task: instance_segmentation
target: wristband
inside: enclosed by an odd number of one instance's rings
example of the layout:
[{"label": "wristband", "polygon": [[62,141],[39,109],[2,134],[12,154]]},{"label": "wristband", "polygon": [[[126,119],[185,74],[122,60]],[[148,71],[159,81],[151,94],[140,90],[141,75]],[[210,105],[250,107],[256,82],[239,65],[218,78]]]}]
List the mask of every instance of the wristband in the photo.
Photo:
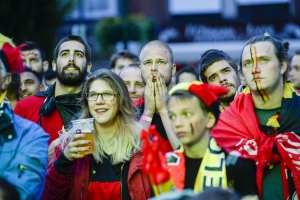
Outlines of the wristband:
[{"label": "wristband", "polygon": [[142,115],[140,118],[140,120],[146,121],[150,123],[152,122],[152,118],[150,117],[149,117]]}]

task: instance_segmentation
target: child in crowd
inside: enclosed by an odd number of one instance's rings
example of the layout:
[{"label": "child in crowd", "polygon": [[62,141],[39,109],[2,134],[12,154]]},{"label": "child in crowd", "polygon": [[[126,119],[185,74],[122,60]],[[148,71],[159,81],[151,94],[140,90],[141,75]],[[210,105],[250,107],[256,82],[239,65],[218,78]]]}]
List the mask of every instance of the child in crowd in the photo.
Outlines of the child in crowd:
[{"label": "child in crowd", "polygon": [[213,86],[197,81],[190,83],[181,83],[172,88],[169,93],[169,97],[167,100],[167,105],[169,116],[172,122],[172,127],[176,135],[181,142],[181,146],[173,152],[168,154],[168,164],[170,173],[176,189],[178,190],[187,189],[193,189],[196,193],[201,192],[206,188],[211,187],[221,187],[225,189],[231,187],[242,196],[250,195],[255,197],[257,193],[257,189],[255,181],[255,165],[252,160],[242,159],[236,156],[227,154],[223,149],[219,147],[215,140],[210,136],[210,132],[217,122],[220,113],[218,96],[227,94],[227,88],[220,86]]}]

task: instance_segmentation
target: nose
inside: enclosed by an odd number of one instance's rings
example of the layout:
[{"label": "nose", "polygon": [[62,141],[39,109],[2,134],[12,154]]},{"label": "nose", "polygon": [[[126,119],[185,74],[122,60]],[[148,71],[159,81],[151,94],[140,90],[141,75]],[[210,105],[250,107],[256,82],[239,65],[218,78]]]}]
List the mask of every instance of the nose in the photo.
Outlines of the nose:
[{"label": "nose", "polygon": [[157,68],[156,62],[153,62],[152,66],[151,67],[151,71],[153,72],[157,72],[158,70],[158,66]]},{"label": "nose", "polygon": [[175,128],[178,128],[182,126],[183,124],[182,120],[180,116],[176,117],[176,118],[174,122]]},{"label": "nose", "polygon": [[21,88],[20,86],[21,91],[25,91],[27,88],[25,84],[21,84]]},{"label": "nose", "polygon": [[30,68],[31,68],[30,62],[29,59],[26,59],[25,65]]},{"label": "nose", "polygon": [[261,72],[258,64],[257,64],[255,65],[254,65],[252,70],[252,74],[260,73]]},{"label": "nose", "polygon": [[100,94],[98,94],[96,101],[97,104],[104,104],[104,102],[105,102]]},{"label": "nose", "polygon": [[75,57],[73,53],[70,53],[69,62],[70,63],[74,63],[74,57]]},{"label": "nose", "polygon": [[229,82],[228,81],[226,76],[221,74],[219,76],[219,83],[222,84]]},{"label": "nose", "polygon": [[135,93],[136,91],[135,85],[133,83],[129,85],[131,86],[128,87],[128,89],[130,93]]}]

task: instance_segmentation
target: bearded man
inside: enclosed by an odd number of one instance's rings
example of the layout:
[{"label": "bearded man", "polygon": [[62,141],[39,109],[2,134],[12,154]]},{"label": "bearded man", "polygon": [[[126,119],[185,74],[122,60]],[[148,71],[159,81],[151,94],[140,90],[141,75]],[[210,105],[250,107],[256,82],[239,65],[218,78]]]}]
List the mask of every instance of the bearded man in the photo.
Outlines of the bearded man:
[{"label": "bearded man", "polygon": [[18,102],[14,110],[15,113],[23,117],[39,124],[50,136],[49,144],[58,137],[58,131],[69,125],[72,118],[80,109],[80,104],[78,103],[81,96],[81,87],[87,75],[91,68],[91,50],[89,45],[79,36],[70,35],[64,38],[59,42],[54,51],[54,60],[52,63],[53,70],[56,71],[57,77],[57,81],[45,91]]}]

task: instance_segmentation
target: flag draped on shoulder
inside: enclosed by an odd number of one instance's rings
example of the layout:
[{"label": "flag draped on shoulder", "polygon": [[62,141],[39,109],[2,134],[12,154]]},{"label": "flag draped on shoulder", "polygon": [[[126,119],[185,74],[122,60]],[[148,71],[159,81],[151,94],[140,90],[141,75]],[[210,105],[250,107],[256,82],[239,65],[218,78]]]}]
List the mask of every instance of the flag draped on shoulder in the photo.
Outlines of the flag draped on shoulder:
[{"label": "flag draped on shoulder", "polygon": [[[287,169],[291,171],[295,188],[297,193],[300,194],[300,120],[300,94],[294,90],[292,83],[285,83],[280,112],[271,116],[266,125],[267,129],[262,128],[256,115],[251,94],[249,88],[246,88],[230,105],[223,113],[221,113],[219,121],[211,132],[211,136],[214,137],[218,144],[224,149],[229,152],[236,151],[243,157],[254,159],[257,165],[257,182],[260,196],[262,193],[262,180],[264,168],[269,167],[276,163],[281,162],[281,171],[283,175],[283,185],[284,197],[287,197],[291,195],[291,191],[289,191],[288,177],[285,176],[283,172]],[[277,151],[279,153],[273,153]]]}]

